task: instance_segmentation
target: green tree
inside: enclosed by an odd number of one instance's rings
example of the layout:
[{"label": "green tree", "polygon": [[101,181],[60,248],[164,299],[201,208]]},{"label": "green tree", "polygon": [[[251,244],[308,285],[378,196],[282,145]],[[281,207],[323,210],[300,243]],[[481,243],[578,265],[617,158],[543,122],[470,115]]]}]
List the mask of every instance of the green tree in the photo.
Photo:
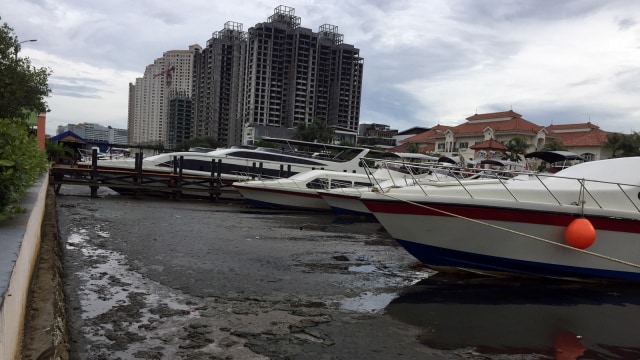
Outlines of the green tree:
[{"label": "green tree", "polygon": [[565,151],[569,149],[560,142],[556,140],[552,140],[549,142],[545,143],[544,147],[543,145],[542,151]]},{"label": "green tree", "polygon": [[620,133],[611,133],[607,135],[607,137],[606,142],[601,146],[605,149],[611,150],[613,158],[617,157],[617,152],[621,150],[624,135]]},{"label": "green tree", "polygon": [[257,147],[268,148],[281,148],[281,145],[262,139],[258,139],[253,142],[253,146]]},{"label": "green tree", "polygon": [[419,152],[419,148],[418,144],[414,143],[410,143],[407,148],[407,152],[410,153],[417,153]]},{"label": "green tree", "polygon": [[13,29],[5,22],[0,28],[0,220],[4,220],[20,209],[15,205],[22,197],[26,191],[42,174],[46,169],[47,161],[45,152],[38,149],[36,140],[29,132],[29,127],[26,121],[28,114],[48,111],[47,105],[44,99],[49,95],[50,89],[47,82],[51,71],[44,68],[39,69],[32,66],[28,58],[19,57],[20,42],[13,33]]},{"label": "green tree", "polygon": [[640,156],[640,133],[635,132],[631,134],[612,133],[608,134],[606,142],[603,144],[603,148],[611,150],[613,158],[619,157]]},{"label": "green tree", "polygon": [[519,161],[523,159],[519,156],[526,154],[528,151],[529,145],[524,137],[518,135],[511,139],[509,141],[506,145],[505,156],[503,156],[503,160]]},{"label": "green tree", "polygon": [[210,148],[214,149],[220,146],[216,138],[212,136],[207,136],[205,137],[199,137],[187,140],[181,142],[176,145],[176,150],[187,151],[191,148],[196,147]]},{"label": "green tree", "polygon": [[51,90],[48,84],[48,78],[52,71],[47,68],[37,68],[32,66],[29,58],[19,57],[20,43],[17,37],[13,33],[13,29],[5,22],[0,28],[0,119],[11,119],[24,118],[25,111],[38,113],[49,110],[45,98],[49,96]]},{"label": "green tree", "polygon": [[45,152],[38,149],[36,139],[29,134],[27,122],[20,120],[12,120],[0,119],[0,220],[6,219],[19,210],[14,204],[20,200],[26,191],[39,177],[46,170],[47,162]]},{"label": "green tree", "polygon": [[323,143],[331,143],[335,133],[334,129],[326,122],[317,120],[313,120],[312,122],[307,124],[302,122],[297,125],[294,136],[294,139],[304,141]]},{"label": "green tree", "polygon": [[58,141],[54,142],[47,142],[45,145],[47,156],[50,161],[57,163],[67,160],[73,160],[74,150],[63,143]]}]

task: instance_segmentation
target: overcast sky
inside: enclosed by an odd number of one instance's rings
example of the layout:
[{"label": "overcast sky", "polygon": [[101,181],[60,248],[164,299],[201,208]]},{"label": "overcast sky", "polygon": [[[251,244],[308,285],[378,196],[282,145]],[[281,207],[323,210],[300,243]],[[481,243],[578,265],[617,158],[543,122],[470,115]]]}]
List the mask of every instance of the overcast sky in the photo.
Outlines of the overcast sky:
[{"label": "overcast sky", "polygon": [[360,122],[389,124],[394,129],[405,130],[414,126],[457,125],[473,114],[512,110],[538,125],[592,122],[607,131],[631,132],[640,130],[640,1],[618,0],[311,0],[271,1],[186,0],[176,1],[153,0],[3,0],[0,10],[1,21],[10,24],[20,41],[34,39],[38,41],[22,44],[21,56],[28,56],[34,65],[53,69],[50,79],[52,95],[48,100],[51,111],[47,116],[47,133],[54,135],[58,125],[87,122],[120,128],[127,127],[128,84],[143,74],[145,67],[168,50],[186,49],[193,44],[205,46],[212,33],[222,29],[226,21],[242,22],[244,31],[268,18],[279,4],[292,7],[301,19],[301,26],[317,31],[323,23],[337,26],[346,43],[359,48],[364,61],[364,80]]}]

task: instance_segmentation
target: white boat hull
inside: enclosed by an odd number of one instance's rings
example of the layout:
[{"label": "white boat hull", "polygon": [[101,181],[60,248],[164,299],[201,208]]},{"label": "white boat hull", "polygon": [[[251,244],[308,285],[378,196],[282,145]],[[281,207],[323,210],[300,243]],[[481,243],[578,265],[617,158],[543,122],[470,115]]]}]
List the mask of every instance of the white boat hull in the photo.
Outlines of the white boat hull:
[{"label": "white boat hull", "polygon": [[[479,271],[516,273],[528,275],[564,278],[595,278],[640,281],[640,187],[630,175],[625,185],[606,181],[560,178],[541,181],[516,181],[500,184],[453,186],[438,184],[416,188],[393,189],[385,194],[363,193],[361,199],[382,225],[407,251],[427,265],[461,268]],[[596,232],[595,242],[584,251],[570,246],[565,239],[566,228],[576,219],[583,217],[590,221]]]},{"label": "white boat hull", "polygon": [[282,208],[323,211],[330,211],[331,209],[327,203],[323,199],[315,190],[295,189],[288,188],[246,187],[241,183],[234,183],[234,187],[236,188],[249,204],[257,207],[278,208]]},{"label": "white boat hull", "polygon": [[[640,268],[611,260],[615,259],[637,264],[640,260],[640,223],[635,224],[638,229],[634,232],[597,229],[596,241],[587,251],[604,256],[602,257],[560,245],[566,245],[564,234],[567,226],[578,214],[570,215],[537,213],[515,209],[504,209],[499,217],[495,209],[476,207],[453,208],[447,205],[431,204],[427,206],[464,216],[464,219],[426,210],[417,214],[384,211],[378,208],[383,205],[379,203],[369,207],[377,219],[392,236],[409,252],[424,263],[439,266],[475,269],[484,271],[507,272],[555,277],[598,277],[640,280]],[[597,221],[592,218],[593,222],[616,221],[615,219],[601,219]],[[532,222],[524,222],[517,220],[529,218]],[[634,225],[626,222],[625,227],[629,228]]]},{"label": "white boat hull", "polygon": [[334,191],[328,191],[327,190],[318,192],[331,209],[336,215],[353,216],[374,216],[360,200],[360,192]]}]

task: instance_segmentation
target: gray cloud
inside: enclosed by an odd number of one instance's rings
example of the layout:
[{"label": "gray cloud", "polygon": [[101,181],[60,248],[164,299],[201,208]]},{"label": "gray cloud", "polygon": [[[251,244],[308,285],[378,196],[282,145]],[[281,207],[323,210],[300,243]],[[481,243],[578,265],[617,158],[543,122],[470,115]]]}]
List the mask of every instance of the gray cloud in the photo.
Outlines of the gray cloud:
[{"label": "gray cloud", "polygon": [[[388,122],[392,126],[402,128],[434,125],[446,119],[461,121],[477,108],[482,112],[507,110],[511,105],[526,118],[540,124],[549,121],[581,122],[590,117],[604,120],[602,125],[629,128],[629,123],[640,114],[639,106],[627,99],[640,96],[640,75],[636,59],[638,42],[628,43],[638,23],[633,14],[640,12],[640,3],[623,0],[501,0],[483,1],[469,0],[415,1],[355,0],[346,2],[335,0],[293,0],[285,6],[293,7],[302,20],[302,26],[314,30],[326,23],[338,26],[346,42],[359,48],[364,59],[364,84],[361,111],[361,122]],[[84,64],[109,74],[95,77],[106,79],[117,73],[142,74],[146,66],[168,50],[183,49],[196,42],[202,45],[229,20],[242,23],[245,30],[269,17],[277,5],[266,0],[247,2],[195,0],[174,1],[152,0],[127,1],[117,0],[98,2],[79,0],[5,0],[2,21],[8,21],[21,39],[37,38],[38,42],[23,47],[33,48],[71,63]],[[115,88],[120,85],[85,78],[57,77],[55,68],[51,83],[55,97],[107,99],[105,88]],[[119,115],[105,115],[105,119],[126,118],[126,105],[118,109]],[[118,97],[126,99],[128,88],[124,81]],[[548,28],[567,30],[570,34],[545,32]],[[598,87],[607,92],[596,95],[586,91]],[[613,26],[616,35],[602,33]],[[450,96],[433,96],[442,93]]]},{"label": "gray cloud", "polygon": [[54,95],[67,96],[67,97],[82,98],[101,99],[100,93],[104,93],[104,87],[106,85],[105,81],[89,78],[65,77],[55,76],[50,79],[50,86]]}]

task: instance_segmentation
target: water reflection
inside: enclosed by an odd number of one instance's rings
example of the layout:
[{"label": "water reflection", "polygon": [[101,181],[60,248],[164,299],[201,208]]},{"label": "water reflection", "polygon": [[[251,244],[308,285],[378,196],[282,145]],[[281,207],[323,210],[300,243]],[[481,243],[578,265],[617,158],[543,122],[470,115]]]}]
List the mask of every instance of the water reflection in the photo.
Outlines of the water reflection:
[{"label": "water reflection", "polygon": [[385,308],[386,313],[398,320],[424,328],[420,341],[429,347],[450,350],[470,347],[483,354],[539,354],[554,359],[640,359],[640,288],[636,286],[593,284],[506,279],[461,278],[443,274],[439,274],[407,288]]}]

